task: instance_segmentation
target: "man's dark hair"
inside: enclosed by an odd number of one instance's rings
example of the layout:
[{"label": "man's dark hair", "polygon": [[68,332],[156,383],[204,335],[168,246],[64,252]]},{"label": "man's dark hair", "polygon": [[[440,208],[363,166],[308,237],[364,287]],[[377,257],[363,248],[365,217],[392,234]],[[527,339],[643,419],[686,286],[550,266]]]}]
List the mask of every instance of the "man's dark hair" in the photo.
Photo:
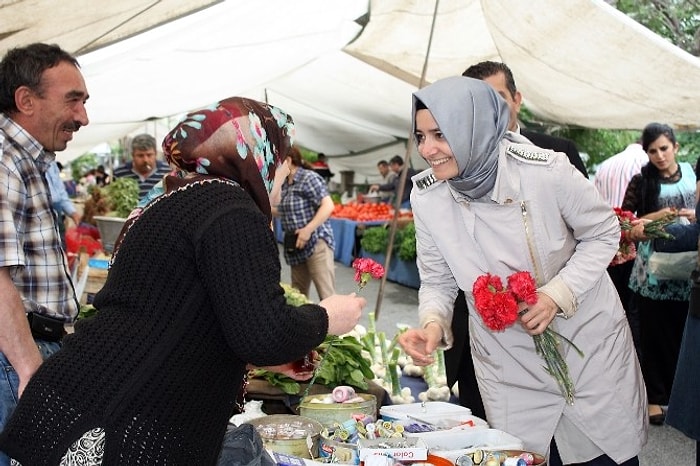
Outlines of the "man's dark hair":
[{"label": "man's dark hair", "polygon": [[377,166],[381,166],[385,165],[388,166],[388,162],[385,160],[379,160],[381,161],[377,162]]},{"label": "man's dark hair", "polygon": [[487,61],[483,61],[467,68],[462,74],[462,76],[483,80],[498,73],[503,73],[506,80],[506,86],[511,95],[514,99],[517,89],[512,72],[508,66],[501,62]]},{"label": "man's dark hair", "polygon": [[402,157],[398,155],[396,155],[392,157],[389,162],[390,164],[394,164],[403,165],[404,162],[403,161]]},{"label": "man's dark hair", "polygon": [[0,112],[12,114],[18,111],[15,101],[15,91],[22,86],[26,86],[39,95],[43,96],[43,84],[41,80],[44,71],[57,65],[61,62],[67,62],[79,67],[77,59],[70,54],[54,44],[35,43],[24,47],[14,48],[8,51],[0,63]]}]

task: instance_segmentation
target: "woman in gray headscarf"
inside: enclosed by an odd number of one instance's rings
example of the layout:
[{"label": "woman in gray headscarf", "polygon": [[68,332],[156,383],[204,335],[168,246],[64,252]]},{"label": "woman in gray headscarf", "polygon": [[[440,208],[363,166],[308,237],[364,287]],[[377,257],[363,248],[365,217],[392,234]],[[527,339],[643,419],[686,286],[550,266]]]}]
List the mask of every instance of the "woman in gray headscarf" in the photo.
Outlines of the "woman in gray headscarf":
[{"label": "woman in gray headscarf", "polygon": [[[431,353],[439,346],[449,347],[453,339],[450,328],[454,300],[459,288],[465,290],[469,308],[475,310],[473,284],[486,273],[505,278],[516,272],[528,271],[537,283],[537,301],[521,311],[516,323],[499,332],[490,329],[476,312],[470,312],[470,334],[475,370],[490,425],[521,438],[528,450],[549,454],[549,464],[634,465],[647,436],[646,393],[625,313],[605,269],[619,247],[620,227],[615,215],[593,186],[568,161],[565,155],[535,147],[520,135],[508,131],[508,106],[486,82],[463,77],[443,79],[413,94],[414,130],[419,153],[431,167],[413,178],[415,188],[410,199],[415,219],[420,277],[419,308],[421,327],[402,334],[401,344],[418,365],[432,363]],[[568,403],[554,377],[544,369],[544,360],[536,351],[532,336],[542,334],[548,326],[570,340],[585,354],[581,356],[569,344],[561,343],[558,348],[567,364],[574,391],[573,403]]]}]

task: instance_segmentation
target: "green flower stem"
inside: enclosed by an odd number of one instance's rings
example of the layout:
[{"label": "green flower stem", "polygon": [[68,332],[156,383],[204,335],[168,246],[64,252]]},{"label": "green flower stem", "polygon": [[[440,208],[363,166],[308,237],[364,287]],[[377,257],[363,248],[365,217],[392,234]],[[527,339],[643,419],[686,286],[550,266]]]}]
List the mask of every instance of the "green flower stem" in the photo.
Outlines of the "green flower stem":
[{"label": "green flower stem", "polygon": [[328,345],[325,354],[320,361],[318,365],[315,369],[312,377],[302,395],[302,399],[307,397],[311,388],[315,382],[316,379],[319,373],[321,368],[326,360],[326,358],[332,347],[334,342],[332,340]]},{"label": "green flower stem", "polygon": [[382,364],[387,364],[388,362],[388,354],[386,341],[386,337],[384,332],[379,332],[378,335],[380,349],[382,360]]},{"label": "green flower stem", "polygon": [[401,351],[397,348],[395,348],[392,353],[392,355],[388,365],[388,369],[390,377],[391,387],[392,391],[392,395],[397,396],[401,394],[401,386],[398,372],[397,361]]},{"label": "green flower stem", "polygon": [[369,312],[368,315],[368,333],[370,333],[374,335],[376,332],[376,323],[375,312]]},{"label": "green flower stem", "polygon": [[430,364],[432,365],[425,366],[424,369],[424,379],[426,383],[429,388],[437,386],[434,373],[434,364]]},{"label": "green flower stem", "polygon": [[569,372],[567,363],[559,351],[559,341],[562,340],[570,344],[582,358],[584,353],[568,339],[557,332],[548,327],[542,334],[534,335],[533,339],[537,353],[542,356],[545,361],[546,366],[544,368],[549,374],[553,376],[557,383],[568,404],[573,404],[574,400],[574,387]]},{"label": "green flower stem", "polygon": [[443,377],[441,376],[446,376],[446,368],[445,363],[444,350],[440,348],[439,347],[436,351],[437,369],[437,375]]}]

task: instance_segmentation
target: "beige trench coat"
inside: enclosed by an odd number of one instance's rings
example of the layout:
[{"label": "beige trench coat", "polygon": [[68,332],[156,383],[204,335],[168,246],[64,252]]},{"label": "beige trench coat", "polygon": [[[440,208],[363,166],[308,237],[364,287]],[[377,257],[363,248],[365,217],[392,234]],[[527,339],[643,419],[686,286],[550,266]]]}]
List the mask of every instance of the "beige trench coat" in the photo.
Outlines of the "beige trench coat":
[{"label": "beige trench coat", "polygon": [[[458,286],[465,291],[470,310],[474,309],[472,286],[477,277],[486,273],[498,274],[503,280],[515,271],[530,271],[536,278],[541,290],[551,297],[570,318],[556,317],[552,324],[553,328],[574,342],[584,353],[583,359],[565,343],[562,347],[576,391],[573,406],[566,403],[553,377],[544,371],[542,358],[536,354],[532,338],[518,323],[502,332],[494,332],[486,328],[478,315],[471,311],[469,317],[473,360],[490,426],[520,437],[528,450],[546,453],[562,415],[602,451],[619,463],[638,454],[647,439],[647,405],[646,394],[628,323],[617,293],[605,270],[617,249],[620,234],[619,223],[611,208],[600,196],[594,186],[571,165],[564,155],[530,146],[502,141],[497,180],[489,199],[470,201],[450,188],[447,182],[435,181],[429,169],[415,176],[411,201],[415,220],[420,278],[419,309],[421,324],[434,319],[442,325],[447,345],[451,345],[450,321]],[[557,441],[562,451],[575,448],[580,439],[562,437],[559,431]]]}]

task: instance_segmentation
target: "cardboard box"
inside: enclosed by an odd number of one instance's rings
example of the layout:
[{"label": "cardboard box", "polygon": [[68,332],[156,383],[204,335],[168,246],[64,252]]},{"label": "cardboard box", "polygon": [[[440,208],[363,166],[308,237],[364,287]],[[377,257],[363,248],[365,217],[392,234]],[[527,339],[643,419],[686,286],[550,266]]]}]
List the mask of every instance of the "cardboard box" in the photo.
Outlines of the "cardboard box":
[{"label": "cardboard box", "polygon": [[424,442],[419,437],[411,437],[409,438],[382,438],[369,440],[363,439],[359,439],[359,457],[362,462],[367,456],[374,455],[382,455],[389,456],[399,462],[420,461],[427,459],[428,448]]}]

